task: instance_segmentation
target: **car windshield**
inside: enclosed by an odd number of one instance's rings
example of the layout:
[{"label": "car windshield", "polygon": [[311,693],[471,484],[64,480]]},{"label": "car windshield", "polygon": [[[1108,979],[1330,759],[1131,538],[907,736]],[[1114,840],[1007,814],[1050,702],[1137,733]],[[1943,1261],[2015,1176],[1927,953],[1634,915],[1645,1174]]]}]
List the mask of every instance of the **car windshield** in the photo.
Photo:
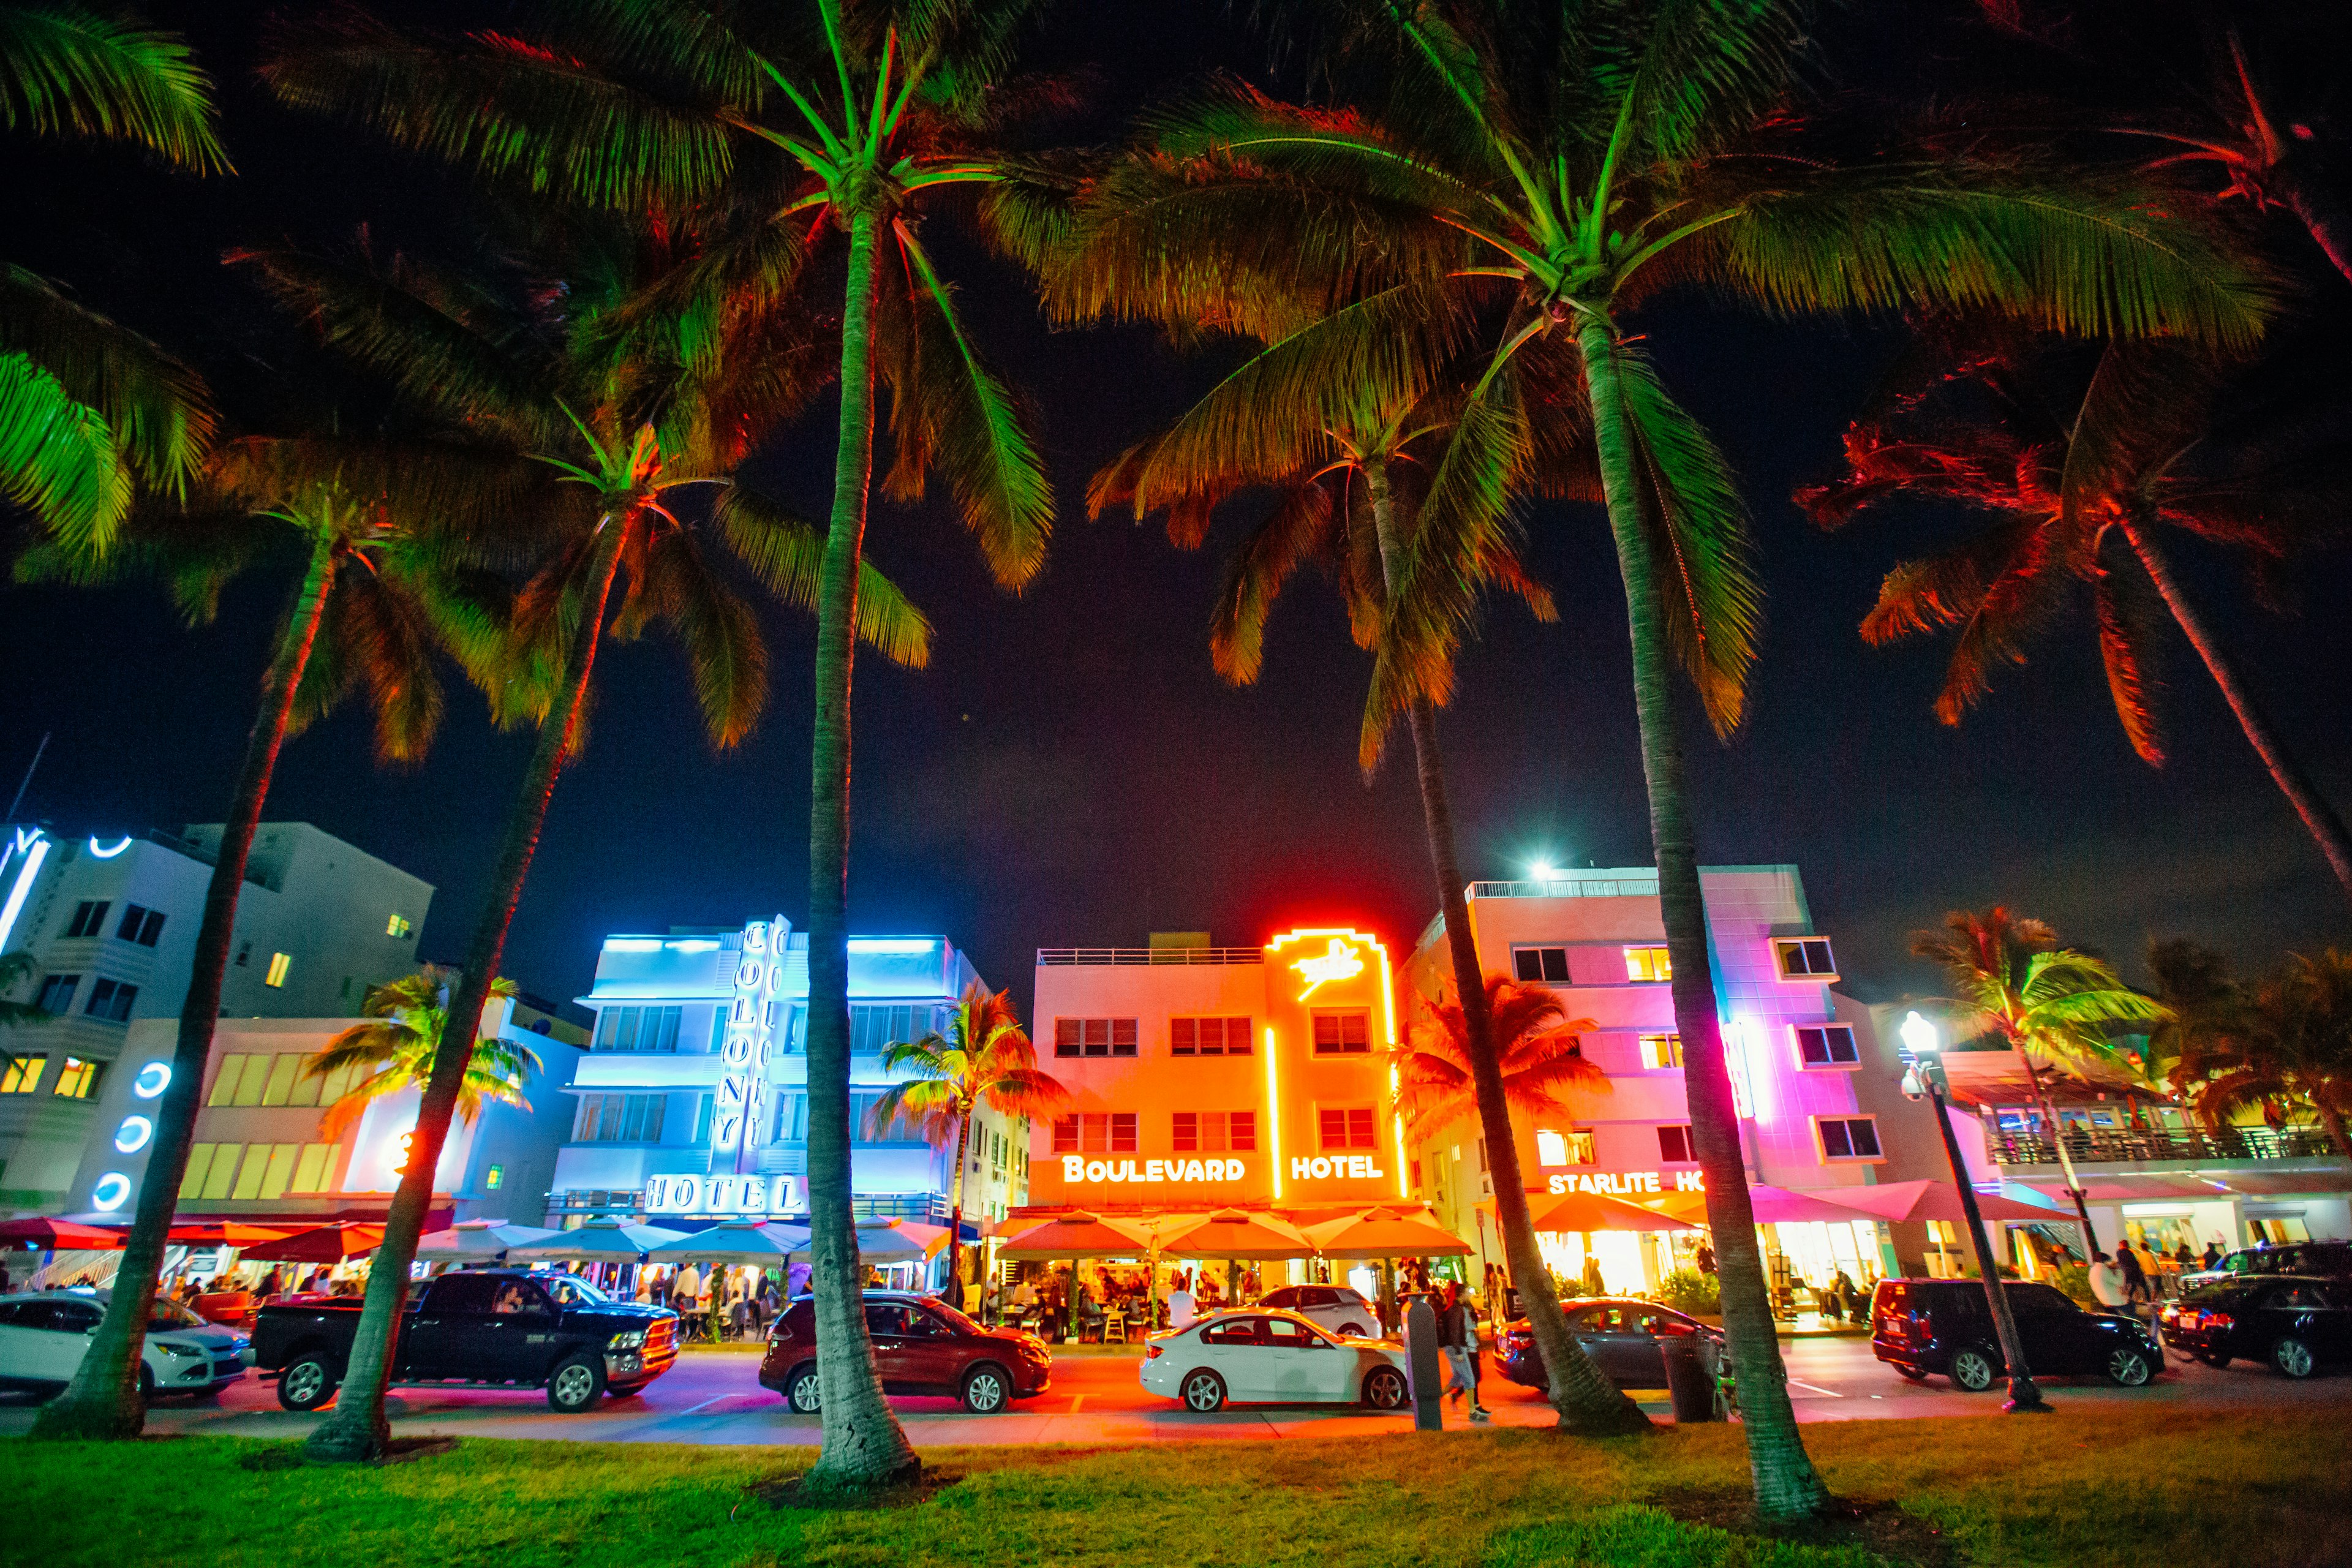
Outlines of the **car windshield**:
[{"label": "car windshield", "polygon": [[546,1289],[559,1306],[567,1308],[575,1306],[606,1304],[612,1299],[596,1287],[574,1277],[564,1275],[533,1275],[533,1279]]},{"label": "car windshield", "polygon": [[949,1323],[960,1333],[971,1334],[984,1332],[980,1325],[962,1312],[936,1298],[924,1298],[923,1305]]},{"label": "car windshield", "polygon": [[205,1321],[182,1304],[159,1297],[152,1306],[148,1331],[162,1331],[206,1326]]}]

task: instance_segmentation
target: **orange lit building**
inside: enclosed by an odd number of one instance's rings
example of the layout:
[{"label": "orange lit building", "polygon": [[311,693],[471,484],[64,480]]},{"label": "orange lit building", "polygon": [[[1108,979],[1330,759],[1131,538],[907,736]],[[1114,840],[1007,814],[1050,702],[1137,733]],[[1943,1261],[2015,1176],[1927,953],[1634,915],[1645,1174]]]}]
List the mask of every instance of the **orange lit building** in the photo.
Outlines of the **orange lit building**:
[{"label": "orange lit building", "polygon": [[1113,1215],[1192,1212],[1224,1206],[1267,1209],[1297,1220],[1322,1218],[1354,1205],[1399,1202],[1409,1190],[1387,1053],[1399,1027],[1390,953],[1379,938],[1349,928],[1287,931],[1259,947],[1211,947],[1202,934],[1156,935],[1147,949],[1041,949],[1037,958],[1033,1030],[1040,1063],[1072,1091],[1063,1112],[1032,1126],[1028,1214],[1073,1208]]}]

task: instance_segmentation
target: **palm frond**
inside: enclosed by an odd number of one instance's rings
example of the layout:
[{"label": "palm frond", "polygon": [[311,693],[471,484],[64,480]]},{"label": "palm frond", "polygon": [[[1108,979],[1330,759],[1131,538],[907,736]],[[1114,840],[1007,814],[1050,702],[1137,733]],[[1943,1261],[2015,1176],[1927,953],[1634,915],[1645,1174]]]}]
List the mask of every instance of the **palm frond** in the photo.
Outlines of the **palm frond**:
[{"label": "palm frond", "polygon": [[218,139],[211,80],[179,35],[101,16],[63,0],[21,2],[0,7],[0,126],[42,134],[136,142],[184,168],[201,174],[229,171],[230,164]]},{"label": "palm frond", "polygon": [[1275,508],[1230,556],[1210,616],[1210,644],[1213,665],[1221,677],[1234,686],[1255,681],[1262,668],[1265,628],[1274,604],[1292,574],[1324,550],[1341,513],[1329,479],[1309,477],[1286,488]]},{"label": "palm frond", "polygon": [[667,624],[678,638],[686,653],[691,684],[713,743],[724,750],[748,735],[764,704],[767,686],[765,647],[755,617],[742,599],[716,576],[689,531],[665,527],[650,531],[638,575],[633,576],[610,631],[616,640],[633,639],[654,619]]},{"label": "palm frond", "polygon": [[[824,557],[824,535],[739,482],[725,491],[713,511],[713,525],[722,542],[782,602],[814,610]],[[857,604],[857,637],[890,661],[906,668],[923,668],[929,661],[930,625],[920,610],[871,563],[861,559]]]},{"label": "palm frond", "polygon": [[71,396],[58,379],[22,353],[0,353],[0,494],[35,512],[57,542],[77,556],[102,554],[131,504],[132,479],[118,450],[114,434],[100,413]]},{"label": "palm frond", "polygon": [[1614,37],[1611,28],[1597,40],[1593,75],[1613,108],[1622,103],[1628,133],[1624,160],[1637,168],[1652,163],[1678,163],[1703,155],[1739,138],[1788,90],[1807,41],[1814,6],[1785,0],[1665,0],[1661,5],[1616,7],[1625,37]]},{"label": "palm frond", "polygon": [[23,353],[58,379],[75,399],[100,412],[129,460],[149,482],[180,495],[214,436],[217,420],[203,378],[145,338],[65,298],[53,284],[20,268],[0,264],[0,348]]},{"label": "palm frond", "polygon": [[2161,766],[2165,760],[2158,700],[2158,639],[2166,612],[2137,560],[2100,565],[2092,578],[2091,588],[2102,660],[2115,710],[2135,752],[2151,765]]}]

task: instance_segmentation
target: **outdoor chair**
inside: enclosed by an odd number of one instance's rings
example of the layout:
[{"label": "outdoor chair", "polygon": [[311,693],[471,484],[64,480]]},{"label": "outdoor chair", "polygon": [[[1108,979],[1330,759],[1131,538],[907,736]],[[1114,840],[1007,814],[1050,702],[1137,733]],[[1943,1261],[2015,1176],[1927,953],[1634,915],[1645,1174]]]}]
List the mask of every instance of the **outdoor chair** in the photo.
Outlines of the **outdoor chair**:
[{"label": "outdoor chair", "polygon": [[1102,1341],[1105,1344],[1115,1342],[1123,1344],[1127,1342],[1126,1316],[1123,1311],[1113,1308],[1105,1314],[1102,1330]]}]

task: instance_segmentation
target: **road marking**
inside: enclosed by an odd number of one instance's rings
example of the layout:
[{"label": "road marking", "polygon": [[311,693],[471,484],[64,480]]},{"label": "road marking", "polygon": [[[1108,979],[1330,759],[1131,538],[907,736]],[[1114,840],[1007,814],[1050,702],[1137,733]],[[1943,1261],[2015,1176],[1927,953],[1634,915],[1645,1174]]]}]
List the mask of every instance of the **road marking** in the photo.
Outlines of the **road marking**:
[{"label": "road marking", "polygon": [[1067,1413],[1071,1415],[1076,1415],[1082,1409],[1087,1396],[1082,1393],[1074,1398]]},{"label": "road marking", "polygon": [[1836,1398],[1842,1398],[1846,1396],[1832,1390],[1792,1378],[1788,1381],[1793,1386],[1809,1390],[1822,1396]]},{"label": "road marking", "polygon": [[679,1413],[681,1415],[696,1414],[725,1400],[736,1396],[730,1393],[712,1398]]}]

